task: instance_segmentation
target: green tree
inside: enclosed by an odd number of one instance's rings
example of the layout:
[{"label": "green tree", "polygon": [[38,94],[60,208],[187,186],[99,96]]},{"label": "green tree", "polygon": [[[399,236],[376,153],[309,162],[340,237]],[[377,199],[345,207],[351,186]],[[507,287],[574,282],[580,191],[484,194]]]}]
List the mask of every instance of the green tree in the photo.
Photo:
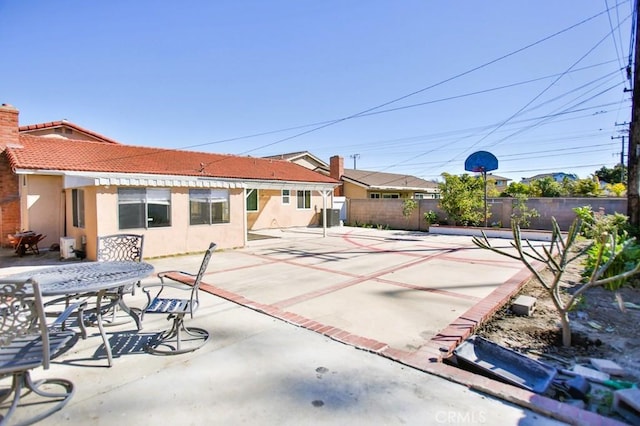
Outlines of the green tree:
[{"label": "green tree", "polygon": [[616,183],[614,184],[607,184],[605,188],[612,193],[617,197],[621,197],[626,191],[626,185],[623,183]]},{"label": "green tree", "polygon": [[527,206],[528,197],[524,194],[516,194],[513,201],[512,206],[513,212],[511,215],[511,222],[522,228],[528,228],[530,225],[530,220],[540,216],[539,212],[535,209]]},{"label": "green tree", "polygon": [[560,183],[556,181],[551,177],[548,176],[543,178],[532,181],[530,185],[530,195],[540,197],[560,197],[563,193],[563,189]]},{"label": "green tree", "polygon": [[622,164],[618,164],[612,168],[603,167],[598,170],[594,173],[598,178],[600,180],[605,182],[609,184],[622,183],[627,182],[627,175],[628,171],[626,166]]},{"label": "green tree", "polygon": [[595,178],[580,179],[575,182],[574,190],[572,195],[590,197],[598,196],[601,192],[600,184],[597,177],[593,177]]},{"label": "green tree", "polygon": [[406,220],[408,225],[408,223],[410,218],[414,211],[417,207],[418,206],[417,202],[413,199],[407,199],[403,201],[402,209],[402,213]]},{"label": "green tree", "polygon": [[560,184],[561,188],[561,196],[572,196],[577,195],[576,192],[577,181],[576,181],[565,176]]},{"label": "green tree", "polygon": [[460,176],[443,173],[445,181],[439,184],[440,192],[441,193],[440,206],[457,225],[478,225],[484,222],[484,185],[483,180],[477,177],[466,174]]},{"label": "green tree", "polygon": [[487,183],[487,193],[488,197],[494,198],[500,196],[500,192],[497,188],[495,180],[489,180],[488,178]]},{"label": "green tree", "polygon": [[520,182],[511,182],[505,190],[500,196],[507,197],[514,197],[519,194],[527,196],[530,194],[530,188],[528,184]]}]

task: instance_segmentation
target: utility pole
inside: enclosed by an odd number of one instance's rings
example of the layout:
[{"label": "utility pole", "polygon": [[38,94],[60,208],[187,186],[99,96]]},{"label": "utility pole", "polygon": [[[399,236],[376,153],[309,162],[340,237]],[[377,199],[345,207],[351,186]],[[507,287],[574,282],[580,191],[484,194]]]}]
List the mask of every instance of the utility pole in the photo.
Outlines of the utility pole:
[{"label": "utility pole", "polygon": [[621,183],[626,184],[626,182],[624,182],[624,170],[625,142],[625,135],[620,135],[622,136],[612,136],[611,138],[612,140],[617,139],[621,139],[622,143],[620,155],[620,166],[621,164],[620,179]]},{"label": "utility pole", "polygon": [[[619,130],[618,133],[623,133],[623,136],[611,137],[611,139],[622,139],[622,142],[620,156],[620,163],[621,167],[620,176],[620,182],[624,184],[628,187],[628,175],[626,181],[624,176],[625,174],[625,167],[628,171],[628,163],[625,162],[625,155],[628,159],[628,155],[625,150],[625,138],[629,135],[630,129],[630,123],[625,121],[626,122],[620,123],[616,122],[615,126],[619,127],[622,126],[626,127],[622,130]],[[631,91],[626,89],[625,89],[625,91]]]},{"label": "utility pole", "polygon": [[628,151],[628,181],[627,196],[628,200],[627,213],[630,225],[636,229],[640,229],[640,205],[639,188],[640,184],[638,170],[639,166],[638,161],[639,155],[638,151],[640,147],[640,24],[640,10],[637,0],[635,1],[636,23],[633,81],[632,98],[632,110],[630,128]]},{"label": "utility pole", "polygon": [[357,158],[361,157],[360,156],[360,154],[356,154],[358,153],[350,155],[351,158],[353,158],[353,167],[355,171],[357,169],[356,164]]}]

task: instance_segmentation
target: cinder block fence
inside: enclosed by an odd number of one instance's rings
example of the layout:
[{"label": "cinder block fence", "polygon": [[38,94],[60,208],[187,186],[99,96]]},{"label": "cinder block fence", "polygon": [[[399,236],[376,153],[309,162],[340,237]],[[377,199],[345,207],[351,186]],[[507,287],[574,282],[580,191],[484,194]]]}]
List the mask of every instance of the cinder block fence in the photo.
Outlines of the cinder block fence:
[{"label": "cinder block fence", "polygon": [[[418,230],[427,230],[427,226],[423,219],[424,213],[431,210],[436,212],[440,220],[446,221],[447,215],[439,206],[439,200],[428,199],[418,200],[418,207],[408,219],[402,215],[403,199],[348,199],[347,204],[347,217],[346,224],[353,226],[367,224],[395,229]],[[540,217],[531,219],[531,229],[551,230],[551,218],[555,217],[562,230],[567,230],[577,215],[572,210],[577,207],[591,206],[593,211],[602,211],[606,214],[620,213],[626,215],[627,209],[627,198],[563,198],[530,198],[527,202],[527,206],[538,211]],[[510,227],[510,218],[513,211],[514,200],[510,198],[489,198],[488,203],[490,214],[488,224],[499,224],[503,227]]]}]

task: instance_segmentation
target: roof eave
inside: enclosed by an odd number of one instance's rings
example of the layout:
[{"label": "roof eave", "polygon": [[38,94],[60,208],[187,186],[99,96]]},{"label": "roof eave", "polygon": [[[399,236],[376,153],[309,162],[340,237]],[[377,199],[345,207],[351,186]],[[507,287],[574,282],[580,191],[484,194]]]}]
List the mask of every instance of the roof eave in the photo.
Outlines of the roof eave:
[{"label": "roof eave", "polygon": [[310,182],[302,181],[256,180],[248,179],[224,178],[182,175],[173,175],[108,173],[51,170],[17,169],[15,174],[30,175],[37,174],[41,175],[64,176],[64,189],[85,186],[134,186],[163,187],[206,187],[272,189],[276,190],[285,189],[316,190],[333,190],[339,183]]}]

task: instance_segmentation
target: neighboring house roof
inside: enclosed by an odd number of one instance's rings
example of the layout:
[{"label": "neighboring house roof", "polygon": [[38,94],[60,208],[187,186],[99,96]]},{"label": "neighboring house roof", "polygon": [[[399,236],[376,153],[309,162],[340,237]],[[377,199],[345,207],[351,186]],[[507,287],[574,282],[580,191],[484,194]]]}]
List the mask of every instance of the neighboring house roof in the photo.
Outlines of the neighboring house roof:
[{"label": "neighboring house roof", "polygon": [[428,181],[409,175],[388,173],[353,169],[344,169],[343,180],[365,187],[372,190],[407,190],[433,192],[439,192],[439,188],[437,183]]},{"label": "neighboring house roof", "polygon": [[[439,192],[439,187],[437,183],[424,180],[410,175],[379,172],[353,169],[342,169],[342,162],[340,162],[340,170],[338,173],[342,180],[373,190],[409,191]],[[296,163],[320,173],[326,174],[330,174],[330,165],[321,160],[307,151],[300,151],[267,157],[266,158],[280,159]],[[337,156],[331,159],[332,163],[335,158],[340,158]]]},{"label": "neighboring house roof", "polygon": [[510,181],[511,179],[497,175],[493,174],[487,174],[487,180],[495,180],[506,181]]},{"label": "neighboring house roof", "polygon": [[574,174],[570,174],[562,172],[554,172],[550,173],[537,174],[531,177],[526,178],[522,178],[522,182],[530,182],[534,180],[537,180],[549,177],[553,178],[556,182],[561,182],[565,177],[571,180],[576,180],[579,178]]},{"label": "neighboring house roof", "polygon": [[[103,178],[99,184],[118,184],[122,177],[133,174],[179,180],[180,176],[194,178],[201,180],[211,179],[256,181],[314,183],[323,188],[336,186],[339,182],[331,178],[287,161],[188,151],[135,146],[119,144],[46,137],[19,134],[19,145],[8,145],[6,151],[11,167],[17,172],[37,171],[42,174],[60,174],[98,179]],[[193,184],[194,179],[188,179],[188,186]],[[254,187],[250,181],[247,186]]]},{"label": "neighboring house roof", "polygon": [[[42,131],[48,131],[46,136],[58,136],[55,132],[58,129],[69,129],[76,132],[65,132],[60,134],[61,137],[79,140],[92,140],[100,142],[101,141],[106,143],[119,144],[119,143],[98,133],[92,131],[81,127],[66,120],[60,120],[58,121],[20,126],[18,131],[22,134],[28,134],[33,133],[38,136],[43,136]],[[72,136],[68,135],[71,133]]]},{"label": "neighboring house roof", "polygon": [[288,153],[264,157],[262,158],[284,160],[296,163],[316,171],[321,170],[328,170],[330,166],[319,158],[307,151],[300,151],[298,152]]}]

